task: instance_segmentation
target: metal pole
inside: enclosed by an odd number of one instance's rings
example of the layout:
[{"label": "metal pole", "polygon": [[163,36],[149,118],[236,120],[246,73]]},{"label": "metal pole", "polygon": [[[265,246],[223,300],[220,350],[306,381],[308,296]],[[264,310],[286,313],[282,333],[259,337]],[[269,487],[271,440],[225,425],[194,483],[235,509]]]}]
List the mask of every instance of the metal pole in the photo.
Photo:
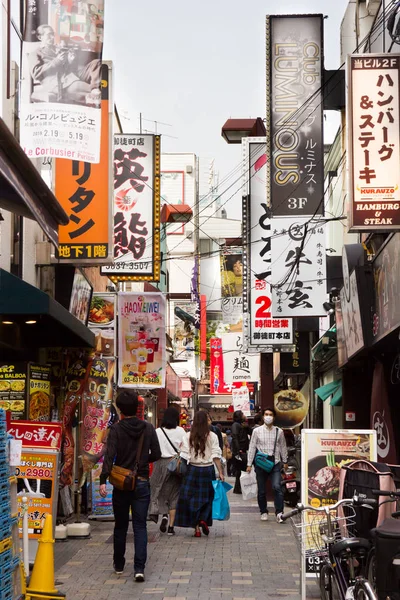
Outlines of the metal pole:
[{"label": "metal pole", "polygon": [[28,522],[28,499],[25,495],[22,498],[22,504],[23,520],[22,524],[23,540],[23,555],[24,569],[26,578],[30,577],[29,576],[29,545]]}]

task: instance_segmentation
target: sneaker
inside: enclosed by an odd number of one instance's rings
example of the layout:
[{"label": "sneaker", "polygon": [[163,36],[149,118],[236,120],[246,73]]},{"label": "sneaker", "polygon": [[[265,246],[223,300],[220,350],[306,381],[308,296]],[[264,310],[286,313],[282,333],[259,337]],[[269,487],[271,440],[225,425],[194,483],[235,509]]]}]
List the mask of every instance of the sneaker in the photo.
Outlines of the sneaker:
[{"label": "sneaker", "polygon": [[136,582],[143,582],[145,581],[145,577],[143,573],[135,573],[134,578]]},{"label": "sneaker", "polygon": [[174,528],[173,526],[169,526],[168,529],[168,535],[170,536],[174,536],[175,534]]},{"label": "sneaker", "polygon": [[114,562],[114,564],[113,567],[116,574],[122,574],[124,571],[124,566],[119,566],[117,567]]},{"label": "sneaker", "polygon": [[263,521],[267,521],[268,519],[268,513],[264,513],[262,514],[261,515],[260,520]]},{"label": "sneaker", "polygon": [[168,521],[168,517],[167,515],[163,515],[160,526],[160,532],[165,533],[167,530]]},{"label": "sneaker", "polygon": [[283,512],[276,514],[276,520],[278,523],[282,523],[284,522],[282,518],[283,514]]}]

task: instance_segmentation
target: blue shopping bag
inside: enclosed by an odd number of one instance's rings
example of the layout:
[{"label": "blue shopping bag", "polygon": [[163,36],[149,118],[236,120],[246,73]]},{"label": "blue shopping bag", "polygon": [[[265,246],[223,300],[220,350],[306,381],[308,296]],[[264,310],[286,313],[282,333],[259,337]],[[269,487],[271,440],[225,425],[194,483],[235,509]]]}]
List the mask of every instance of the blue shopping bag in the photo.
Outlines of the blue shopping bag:
[{"label": "blue shopping bag", "polygon": [[212,506],[212,518],[216,520],[225,521],[229,520],[230,516],[230,510],[229,501],[227,496],[227,492],[231,490],[233,486],[226,482],[222,482],[221,480],[213,480],[212,484],[214,488],[214,498]]}]

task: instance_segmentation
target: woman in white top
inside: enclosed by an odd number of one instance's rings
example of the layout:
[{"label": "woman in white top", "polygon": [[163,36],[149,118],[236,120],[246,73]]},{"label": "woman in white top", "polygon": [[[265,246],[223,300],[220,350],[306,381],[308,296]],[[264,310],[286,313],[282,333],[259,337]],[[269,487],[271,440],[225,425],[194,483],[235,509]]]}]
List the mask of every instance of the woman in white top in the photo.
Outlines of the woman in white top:
[{"label": "woman in white top", "polygon": [[156,431],[161,450],[161,459],[154,463],[154,469],[150,479],[151,495],[151,500],[149,508],[149,519],[157,524],[160,513],[162,517],[159,531],[166,533],[168,525],[168,535],[175,535],[174,525],[177,501],[178,500],[181,483],[181,479],[175,474],[170,472],[167,467],[170,459],[178,453],[187,434],[183,428],[178,426],[179,422],[179,413],[174,407],[169,407],[165,411],[161,427],[157,428]]},{"label": "woman in white top", "polygon": [[196,412],[190,432],[184,439],[180,456],[188,461],[188,472],[181,487],[177,506],[175,526],[195,528],[195,537],[201,537],[201,529],[205,535],[209,535],[209,528],[212,524],[212,504],[214,496],[214,489],[211,482],[215,479],[215,472],[214,463],[217,468],[220,478],[224,479],[221,463],[221,452],[217,435],[210,431],[206,412]]}]

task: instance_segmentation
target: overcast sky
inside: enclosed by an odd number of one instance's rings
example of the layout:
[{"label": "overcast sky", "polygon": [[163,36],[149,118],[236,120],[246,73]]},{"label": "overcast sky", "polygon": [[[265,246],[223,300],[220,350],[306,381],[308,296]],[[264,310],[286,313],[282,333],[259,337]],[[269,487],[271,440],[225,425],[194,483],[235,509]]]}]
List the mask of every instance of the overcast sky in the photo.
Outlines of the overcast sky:
[{"label": "overcast sky", "polygon": [[[265,14],[321,13],[329,17],[325,20],[325,69],[337,69],[340,65],[340,24],[349,0],[273,0],[202,0],[198,2],[154,0],[150,2],[127,0],[109,0],[106,5],[104,58],[114,62],[114,96],[125,132],[132,133],[139,131],[139,112],[144,116],[143,127],[154,133],[157,121],[157,132],[162,134],[162,152],[193,152],[203,159],[215,158],[215,169],[220,172],[220,194],[237,178],[237,174],[227,177],[241,162],[240,146],[227,145],[221,136],[221,127],[228,118],[265,117]],[[228,216],[240,219],[240,182],[227,193],[222,195],[222,203],[237,189],[238,193],[226,205]],[[331,141],[332,131],[331,126],[326,141]]]}]

